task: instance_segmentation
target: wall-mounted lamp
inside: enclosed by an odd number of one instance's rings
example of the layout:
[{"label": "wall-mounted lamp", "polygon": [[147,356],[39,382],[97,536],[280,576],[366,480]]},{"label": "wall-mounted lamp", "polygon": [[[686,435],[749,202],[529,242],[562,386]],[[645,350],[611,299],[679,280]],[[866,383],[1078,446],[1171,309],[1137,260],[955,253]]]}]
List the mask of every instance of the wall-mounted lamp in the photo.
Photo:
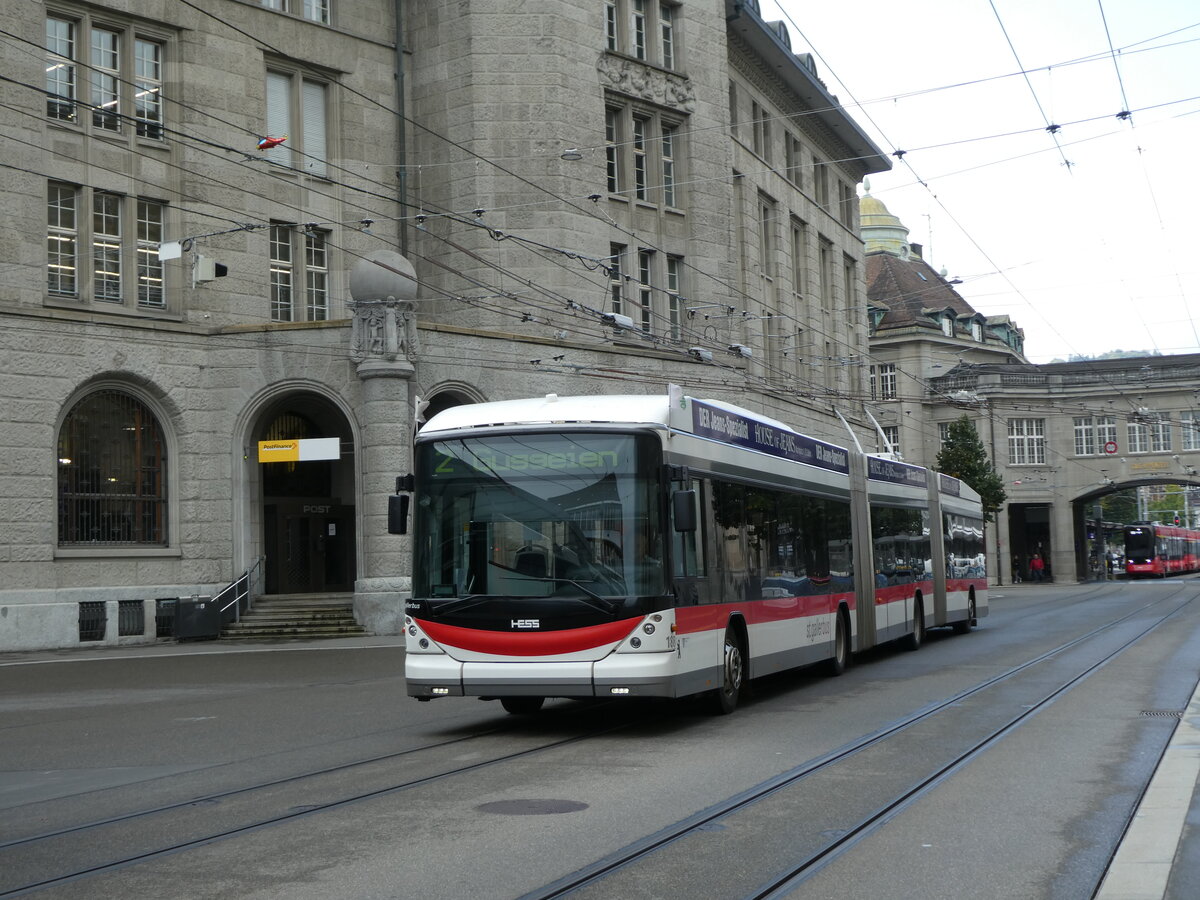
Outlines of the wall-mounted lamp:
[{"label": "wall-mounted lamp", "polygon": [[744,345],[735,343],[730,345],[728,349],[731,354],[745,358],[749,358],[752,357],[752,349]]},{"label": "wall-mounted lamp", "polygon": [[713,358],[713,353],[709,350],[698,346],[689,348],[688,352],[693,358],[703,362],[711,362]]},{"label": "wall-mounted lamp", "polygon": [[601,316],[601,320],[604,324],[612,327],[617,330],[624,329],[632,330],[634,324],[632,318],[621,314],[612,313],[608,313]]},{"label": "wall-mounted lamp", "polygon": [[578,161],[583,159],[583,153],[577,148],[570,148],[565,150],[560,154],[560,158],[565,161]]}]

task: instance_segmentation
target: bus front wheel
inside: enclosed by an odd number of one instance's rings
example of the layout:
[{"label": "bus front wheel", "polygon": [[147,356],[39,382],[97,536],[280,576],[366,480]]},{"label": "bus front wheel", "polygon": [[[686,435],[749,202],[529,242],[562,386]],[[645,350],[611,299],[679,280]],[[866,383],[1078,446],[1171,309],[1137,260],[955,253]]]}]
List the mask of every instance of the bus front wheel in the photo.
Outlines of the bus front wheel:
[{"label": "bus front wheel", "polygon": [[713,694],[712,709],[717,714],[728,715],[736,709],[747,677],[746,660],[739,634],[731,624],[725,632],[723,647],[722,684]]},{"label": "bus front wheel", "polygon": [[520,715],[530,715],[539,712],[546,698],[537,696],[507,696],[499,698],[502,706],[509,714]]}]

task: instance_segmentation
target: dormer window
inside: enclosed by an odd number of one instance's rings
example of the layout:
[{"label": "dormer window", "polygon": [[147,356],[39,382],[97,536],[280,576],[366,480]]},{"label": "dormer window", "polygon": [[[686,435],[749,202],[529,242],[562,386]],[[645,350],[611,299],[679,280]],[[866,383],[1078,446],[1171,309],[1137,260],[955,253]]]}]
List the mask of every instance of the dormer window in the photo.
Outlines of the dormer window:
[{"label": "dormer window", "polygon": [[983,342],[983,337],[982,324],[977,320],[973,320],[971,323],[971,333],[972,339],[978,342]]},{"label": "dormer window", "polygon": [[945,314],[942,318],[942,331],[945,336],[953,337],[955,332],[955,324],[953,316],[949,314]]}]

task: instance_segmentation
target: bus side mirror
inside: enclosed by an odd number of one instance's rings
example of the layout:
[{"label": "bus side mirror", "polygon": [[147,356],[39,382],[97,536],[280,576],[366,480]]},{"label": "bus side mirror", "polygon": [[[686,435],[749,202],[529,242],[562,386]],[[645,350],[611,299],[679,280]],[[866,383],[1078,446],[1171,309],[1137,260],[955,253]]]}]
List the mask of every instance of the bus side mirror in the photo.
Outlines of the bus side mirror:
[{"label": "bus side mirror", "polygon": [[696,503],[696,492],[692,490],[681,490],[673,493],[672,497],[674,528],[676,532],[695,532],[697,528]]},{"label": "bus side mirror", "polygon": [[388,534],[406,534],[408,529],[408,517],[411,498],[410,494],[393,494],[388,497]]}]

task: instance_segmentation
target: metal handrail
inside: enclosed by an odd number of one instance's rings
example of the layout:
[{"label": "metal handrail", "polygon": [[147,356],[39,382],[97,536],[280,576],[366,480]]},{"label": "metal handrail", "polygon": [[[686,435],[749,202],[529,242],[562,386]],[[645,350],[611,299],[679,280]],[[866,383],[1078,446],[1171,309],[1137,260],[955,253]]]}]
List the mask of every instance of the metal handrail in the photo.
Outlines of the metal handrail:
[{"label": "metal handrail", "polygon": [[259,556],[241,576],[219,592],[214,599],[214,603],[219,605],[219,615],[223,622],[226,611],[234,607],[233,622],[240,622],[240,615],[243,610],[248,611],[251,607],[254,583],[265,557]]}]

